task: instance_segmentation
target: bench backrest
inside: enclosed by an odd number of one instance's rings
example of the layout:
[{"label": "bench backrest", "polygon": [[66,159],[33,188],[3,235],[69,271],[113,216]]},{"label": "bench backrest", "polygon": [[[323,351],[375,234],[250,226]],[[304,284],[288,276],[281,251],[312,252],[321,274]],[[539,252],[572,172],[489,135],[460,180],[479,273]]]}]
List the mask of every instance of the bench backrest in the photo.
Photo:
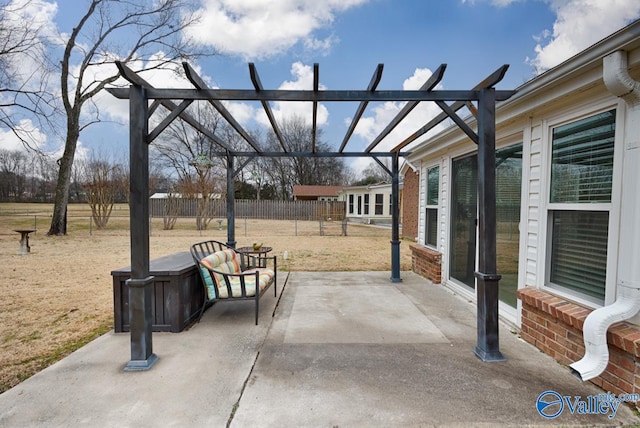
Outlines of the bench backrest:
[{"label": "bench backrest", "polygon": [[211,240],[195,243],[191,247],[191,253],[193,257],[196,262],[209,255],[217,251],[233,248],[220,241]]},{"label": "bench backrest", "polygon": [[211,300],[219,298],[219,287],[226,287],[226,281],[222,275],[212,271],[217,271],[225,273],[241,273],[241,262],[238,254],[233,248],[229,247],[224,244],[217,241],[206,241],[192,245],[191,250],[192,257],[197,264],[208,295],[208,299]]}]

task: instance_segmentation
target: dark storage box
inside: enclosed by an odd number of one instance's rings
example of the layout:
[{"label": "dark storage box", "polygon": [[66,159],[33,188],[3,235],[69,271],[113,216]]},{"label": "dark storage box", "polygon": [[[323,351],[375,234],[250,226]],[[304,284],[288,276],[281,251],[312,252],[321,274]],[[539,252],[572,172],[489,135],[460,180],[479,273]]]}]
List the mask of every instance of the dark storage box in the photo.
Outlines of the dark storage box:
[{"label": "dark storage box", "polygon": [[[152,331],[159,331],[180,332],[196,320],[203,303],[204,293],[202,282],[196,266],[189,252],[181,252],[150,260],[150,275],[154,277],[152,296]],[[131,269],[129,265],[128,267],[112,271],[114,300],[114,332],[128,332],[130,328],[129,317],[129,294],[126,280],[130,278]]]}]

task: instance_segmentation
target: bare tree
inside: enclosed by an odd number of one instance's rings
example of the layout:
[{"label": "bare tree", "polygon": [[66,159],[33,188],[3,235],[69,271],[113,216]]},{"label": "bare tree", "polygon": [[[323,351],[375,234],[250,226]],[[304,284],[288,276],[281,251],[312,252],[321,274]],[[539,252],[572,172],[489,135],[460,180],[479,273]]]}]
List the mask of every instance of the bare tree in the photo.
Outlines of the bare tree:
[{"label": "bare tree", "polygon": [[[298,157],[284,158],[275,158],[265,159],[265,169],[269,175],[272,182],[278,189],[281,199],[290,199],[293,194],[293,185],[343,185],[347,170],[343,161],[338,158],[308,157]],[[310,151],[312,147],[312,141],[311,126],[305,123],[301,117],[294,117],[283,121],[281,129],[287,150],[291,152],[299,152]],[[267,147],[271,150],[277,150],[280,145],[272,131],[267,137]],[[316,143],[316,151],[330,151],[329,145],[320,139],[322,135],[319,131]]]},{"label": "bare tree", "polygon": [[0,149],[0,198],[4,200],[11,200],[16,202],[20,202],[24,199],[27,181],[28,165],[29,161],[26,153],[22,151],[9,151]]},{"label": "bare tree", "polygon": [[[366,168],[360,174],[361,178],[359,180],[355,180],[351,181],[352,185],[367,185],[379,183],[384,182],[388,182],[392,179],[389,174],[381,165],[376,162],[372,160]],[[384,167],[391,171],[391,162],[389,158],[385,158],[380,160]]]},{"label": "bare tree", "polygon": [[112,163],[103,158],[94,157],[85,164],[83,170],[85,179],[83,186],[89,204],[91,209],[93,222],[98,229],[105,229],[110,218],[117,195],[122,193],[122,186],[126,183],[122,176],[125,176],[125,166],[121,164]]},{"label": "bare tree", "polygon": [[[223,186],[226,181],[226,161],[218,156],[221,148],[202,133],[180,120],[172,123],[152,145],[152,155],[155,161],[174,171],[178,178],[178,189],[184,198],[191,198],[197,201],[196,223],[198,230],[205,230],[213,217],[212,210],[212,194],[223,194]],[[196,103],[194,107],[190,109],[191,114],[213,134],[229,135],[228,131],[223,133],[219,114],[207,103]]]},{"label": "bare tree", "polygon": [[[143,0],[120,1],[116,0],[89,0],[87,10],[69,35],[60,65],[61,93],[66,119],[66,136],[64,153],[59,162],[59,171],[52,220],[48,235],[66,234],[66,208],[68,203],[70,180],[78,141],[81,131],[91,124],[101,121],[92,99],[108,85],[120,78],[116,67],[112,65],[115,60],[128,61],[141,58],[147,61],[146,69],[161,68],[181,60],[198,55],[192,44],[184,35],[183,30],[196,22],[196,17],[184,8],[184,2],[180,0],[147,1]],[[107,77],[93,77],[97,66],[109,71]],[[84,110],[90,110],[92,119],[82,120],[88,112]]]},{"label": "bare tree", "polygon": [[166,202],[163,208],[163,230],[172,230],[174,227],[178,217],[180,208],[180,198],[176,193],[168,192]]},{"label": "bare tree", "polygon": [[0,128],[8,129],[29,148],[36,149],[41,135],[30,122],[35,121],[41,128],[45,125],[51,129],[50,121],[55,111],[55,95],[47,89],[51,68],[47,61],[46,49],[48,24],[34,17],[33,13],[37,8],[37,3],[29,0],[22,1],[0,0]]}]

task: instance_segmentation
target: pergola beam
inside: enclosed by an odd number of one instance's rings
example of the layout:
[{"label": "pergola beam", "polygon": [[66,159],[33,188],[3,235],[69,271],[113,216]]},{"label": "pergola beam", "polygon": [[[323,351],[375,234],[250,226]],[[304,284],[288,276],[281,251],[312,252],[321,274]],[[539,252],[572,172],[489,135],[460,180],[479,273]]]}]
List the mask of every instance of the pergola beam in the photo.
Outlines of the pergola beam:
[{"label": "pergola beam", "polygon": [[[479,97],[479,90],[440,90],[436,91],[402,90],[369,91],[363,90],[326,90],[315,92],[311,90],[241,90],[213,89],[204,90],[186,89],[171,89],[149,88],[147,92],[150,99],[177,99],[247,101],[259,101],[266,106],[272,119],[273,115],[266,101],[319,102],[353,102],[422,101],[443,101],[460,100],[463,104],[467,101],[476,101]],[[495,90],[496,101],[503,101],[511,97],[516,92],[512,90]],[[128,90],[123,88],[113,88],[108,91],[118,98],[124,99],[128,98]]]},{"label": "pergola beam", "polygon": [[443,111],[447,116],[453,120],[456,125],[475,143],[478,144],[479,140],[477,133],[466,124],[456,113],[451,107],[444,102],[440,101],[436,101],[436,103]]},{"label": "pergola beam", "polygon": [[182,114],[187,107],[193,103],[193,100],[184,100],[177,108],[170,112],[170,114],[163,119],[149,134],[147,138],[147,143],[151,143],[165,129],[178,117]]},{"label": "pergola beam", "polygon": [[[274,132],[282,147],[283,151],[287,151],[283,136],[278,126],[269,104],[269,100],[276,100],[270,96],[264,97],[265,93],[270,91],[264,91],[256,68],[254,63],[249,63],[250,77],[256,91],[248,91],[260,96],[253,98],[246,99],[247,101],[252,100],[260,101]],[[209,96],[205,99],[212,99],[235,100],[232,98],[224,97],[218,98]],[[247,92],[245,91],[231,91],[234,92]],[[211,93],[211,90],[206,91]]]},{"label": "pergola beam", "polygon": [[[348,130],[343,140],[339,149],[339,152],[343,152],[343,151],[347,144],[356,127],[364,112],[368,104],[368,101],[361,101],[352,120]],[[383,64],[378,64],[378,65],[367,88],[367,91],[372,92],[376,89],[382,77],[383,68]]]},{"label": "pergola beam", "polygon": [[[431,120],[426,124],[393,148],[392,151],[399,151],[420,137],[428,132],[450,116],[448,114],[443,112]],[[509,66],[507,65],[503,65],[476,85],[472,90],[478,90],[494,86],[496,84],[502,80]],[[477,117],[477,110],[471,103],[472,100],[457,100],[448,107],[455,112],[467,105],[473,115]]]},{"label": "pergola beam", "polygon": [[[209,99],[208,101],[223,117],[244,139],[253,149],[259,152],[260,150],[258,143],[251,137],[224,106],[220,100],[215,100]],[[187,63],[183,61],[183,66],[187,78],[198,90],[210,89],[196,71]]]},{"label": "pergola beam", "polygon": [[[377,136],[365,150],[367,152],[372,151],[384,138],[390,134],[393,129],[419,104],[419,101],[412,101],[406,103],[400,111],[381,133]],[[441,64],[431,75],[428,80],[424,83],[420,89],[422,91],[430,91],[442,80],[446,68],[446,64]]]},{"label": "pergola beam", "polygon": [[[137,75],[136,73],[123,63],[119,61],[116,61],[116,65],[124,78],[134,85],[145,88],[145,94],[147,99],[159,100],[161,105],[168,109],[170,112],[179,108],[180,107],[169,99],[155,99],[148,95],[148,91],[155,89],[154,87],[145,80]],[[200,132],[212,141],[229,151],[231,148],[214,134],[205,128],[194,118],[186,112],[182,112],[179,117],[195,129]],[[117,97],[116,93],[121,89],[129,93],[130,88],[107,88],[107,91]],[[181,97],[173,97],[170,99],[176,99]],[[182,100],[186,101],[187,99]]]},{"label": "pergola beam", "polygon": [[239,157],[274,157],[278,158],[289,157],[334,158],[343,157],[368,157],[372,158],[383,157],[405,156],[409,155],[409,152],[372,152],[368,153],[356,152],[305,152],[250,152],[226,151],[224,152],[216,152],[212,153],[212,156],[226,156],[228,152]]}]

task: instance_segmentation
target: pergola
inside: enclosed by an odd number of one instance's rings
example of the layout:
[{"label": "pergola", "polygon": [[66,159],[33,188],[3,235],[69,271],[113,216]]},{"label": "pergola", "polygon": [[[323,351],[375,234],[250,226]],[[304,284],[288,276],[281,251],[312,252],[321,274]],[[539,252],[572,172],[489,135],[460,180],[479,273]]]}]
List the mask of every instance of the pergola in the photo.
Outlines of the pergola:
[{"label": "pergola", "polygon": [[[498,284],[501,277],[497,272],[496,259],[495,170],[495,102],[509,99],[516,91],[494,89],[495,85],[502,80],[509,65],[502,66],[470,90],[434,90],[445,74],[446,64],[441,64],[419,90],[376,90],[382,77],[383,65],[378,65],[367,88],[363,90],[320,90],[319,85],[319,65],[314,63],[313,89],[307,90],[272,90],[263,88],[255,64],[248,64],[253,89],[211,89],[189,64],[183,63],[185,73],[194,89],[155,88],[123,63],[117,62],[120,73],[131,85],[127,88],[109,88],[108,92],[121,99],[129,99],[130,121],[130,212],[131,234],[131,277],[127,282],[129,290],[131,357],[125,371],[149,370],[158,358],[152,349],[151,290],[153,279],[149,272],[149,204],[148,200],[149,144],[178,117],[201,133],[221,149],[216,155],[227,159],[227,244],[235,247],[234,178],[250,160],[256,157],[369,157],[382,166],[391,177],[392,197],[391,282],[400,282],[399,197],[399,159],[409,154],[401,150],[449,117],[478,147],[478,173],[479,255],[477,277],[477,344],[473,352],[484,361],[503,361],[498,339]],[[269,104],[276,101],[312,102],[312,148],[308,151],[290,152]],[[319,102],[356,102],[358,106],[348,129],[338,149],[333,151],[316,150],[317,108]],[[281,147],[281,151],[263,151],[258,144],[223,105],[222,101],[260,101]],[[383,102],[387,101],[406,102],[403,108],[376,138],[362,151],[347,151],[346,147],[369,102]],[[185,110],[195,100],[208,101],[245,141],[247,150],[242,152],[232,148]],[[433,101],[442,109],[441,113],[389,151],[374,151],[383,139],[421,102]],[[477,131],[473,130],[456,112],[465,106],[476,116]],[[150,131],[149,118],[162,105],[169,113]],[[388,158],[392,161],[390,170],[379,159]],[[237,158],[247,159],[241,164],[236,166]]]}]

